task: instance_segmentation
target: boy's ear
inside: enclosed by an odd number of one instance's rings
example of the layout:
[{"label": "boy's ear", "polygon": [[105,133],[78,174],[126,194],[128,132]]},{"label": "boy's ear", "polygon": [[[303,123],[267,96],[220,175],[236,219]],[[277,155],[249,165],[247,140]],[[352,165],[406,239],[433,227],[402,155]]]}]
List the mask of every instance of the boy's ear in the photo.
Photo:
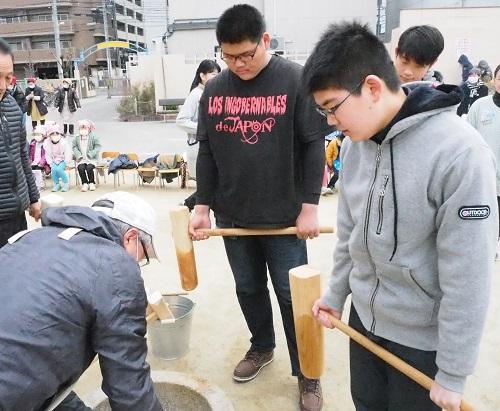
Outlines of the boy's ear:
[{"label": "boy's ear", "polygon": [[395,49],[395,56],[398,57],[399,53],[399,49],[397,46]]},{"label": "boy's ear", "polygon": [[369,93],[371,98],[373,102],[377,102],[381,97],[381,95],[383,87],[383,82],[378,76],[374,75],[368,75],[365,80],[365,83],[368,87]]}]

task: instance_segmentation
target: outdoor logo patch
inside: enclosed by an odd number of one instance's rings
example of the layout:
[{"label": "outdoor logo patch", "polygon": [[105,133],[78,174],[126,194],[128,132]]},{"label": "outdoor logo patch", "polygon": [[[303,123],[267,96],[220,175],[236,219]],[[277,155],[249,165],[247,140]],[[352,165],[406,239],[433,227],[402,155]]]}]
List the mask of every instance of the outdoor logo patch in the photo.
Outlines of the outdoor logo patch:
[{"label": "outdoor logo patch", "polygon": [[459,209],[458,213],[460,218],[464,220],[472,220],[485,219],[489,217],[490,213],[490,207],[486,205],[481,205],[477,206],[464,206]]}]

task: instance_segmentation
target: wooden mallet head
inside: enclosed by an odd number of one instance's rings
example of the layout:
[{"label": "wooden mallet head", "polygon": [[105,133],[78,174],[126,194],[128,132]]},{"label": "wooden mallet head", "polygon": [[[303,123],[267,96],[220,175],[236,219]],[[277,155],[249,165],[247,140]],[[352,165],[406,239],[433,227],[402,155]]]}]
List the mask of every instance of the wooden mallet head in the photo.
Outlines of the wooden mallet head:
[{"label": "wooden mallet head", "polygon": [[299,358],[301,371],[304,376],[311,379],[319,379],[323,373],[324,367],[324,339],[323,328],[314,318],[312,312],[313,303],[321,296],[320,272],[306,265],[290,269],[289,276],[296,336]]},{"label": "wooden mallet head", "polygon": [[183,289],[187,291],[193,290],[197,287],[198,283],[196,264],[194,252],[193,243],[188,231],[190,216],[188,208],[184,206],[175,208],[170,211],[170,215],[173,239],[176,252],[181,283]]}]

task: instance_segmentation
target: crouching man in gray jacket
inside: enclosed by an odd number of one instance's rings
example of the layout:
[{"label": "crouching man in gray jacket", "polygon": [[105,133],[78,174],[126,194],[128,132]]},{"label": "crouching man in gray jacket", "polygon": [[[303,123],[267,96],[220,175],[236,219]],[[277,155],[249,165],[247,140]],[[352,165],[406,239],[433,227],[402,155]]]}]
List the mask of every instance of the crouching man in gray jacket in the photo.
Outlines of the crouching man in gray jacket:
[{"label": "crouching man in gray jacket", "polygon": [[[156,257],[153,241],[156,218],[153,208],[140,198],[126,192],[113,192],[99,199],[91,208],[76,206],[46,209],[42,215],[43,227],[17,234],[0,251],[0,299],[2,306],[0,313],[0,410],[10,411],[27,410],[45,410],[59,394],[74,383],[91,363],[97,353],[103,378],[102,389],[108,395],[112,410],[143,411],[160,411],[162,408],[153,390],[149,366],[146,362],[147,347],[145,338],[146,326],[145,315],[147,300],[139,266]],[[88,410],[73,392],[56,410]]]},{"label": "crouching man in gray jacket", "polygon": [[353,342],[350,348],[351,392],[357,410],[416,411],[440,410],[459,411],[466,378],[473,372],[487,310],[498,226],[494,158],[486,143],[476,131],[454,114],[461,95],[454,86],[433,88],[423,85],[412,90],[400,86],[398,77],[385,47],[366,27],[355,23],[332,25],[319,42],[304,68],[304,82],[329,124],[334,125],[347,136],[343,143],[338,212],[338,241],[335,252],[335,264],[328,288],[323,296],[313,307],[313,312],[324,325],[331,327],[324,310],[340,318],[347,296],[352,295],[349,323],[360,332],[429,375],[434,381],[430,394],[394,369]]}]

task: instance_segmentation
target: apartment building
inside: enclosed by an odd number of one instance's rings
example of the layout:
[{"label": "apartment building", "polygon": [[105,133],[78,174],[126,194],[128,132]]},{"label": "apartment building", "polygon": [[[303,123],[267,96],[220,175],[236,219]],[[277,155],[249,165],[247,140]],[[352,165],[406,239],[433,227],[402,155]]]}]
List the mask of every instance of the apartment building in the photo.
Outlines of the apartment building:
[{"label": "apartment building", "polygon": [[[75,1],[57,0],[57,10],[60,39],[62,63],[65,76],[72,76],[73,65],[72,60],[80,57],[82,52],[99,43],[105,41],[104,12],[106,12],[109,39],[129,41],[134,50],[145,48],[142,5],[142,0],[117,0],[113,1],[87,0]],[[0,4],[0,35],[13,47],[15,62],[15,72],[17,76],[22,77],[34,75],[41,78],[57,78],[58,73],[55,41],[54,24],[52,20],[52,0],[17,0],[15,4]],[[89,56],[79,63],[80,74],[89,75],[104,70],[107,65],[106,52],[101,50]],[[111,63],[113,67],[123,67],[129,50],[111,50]]]}]

